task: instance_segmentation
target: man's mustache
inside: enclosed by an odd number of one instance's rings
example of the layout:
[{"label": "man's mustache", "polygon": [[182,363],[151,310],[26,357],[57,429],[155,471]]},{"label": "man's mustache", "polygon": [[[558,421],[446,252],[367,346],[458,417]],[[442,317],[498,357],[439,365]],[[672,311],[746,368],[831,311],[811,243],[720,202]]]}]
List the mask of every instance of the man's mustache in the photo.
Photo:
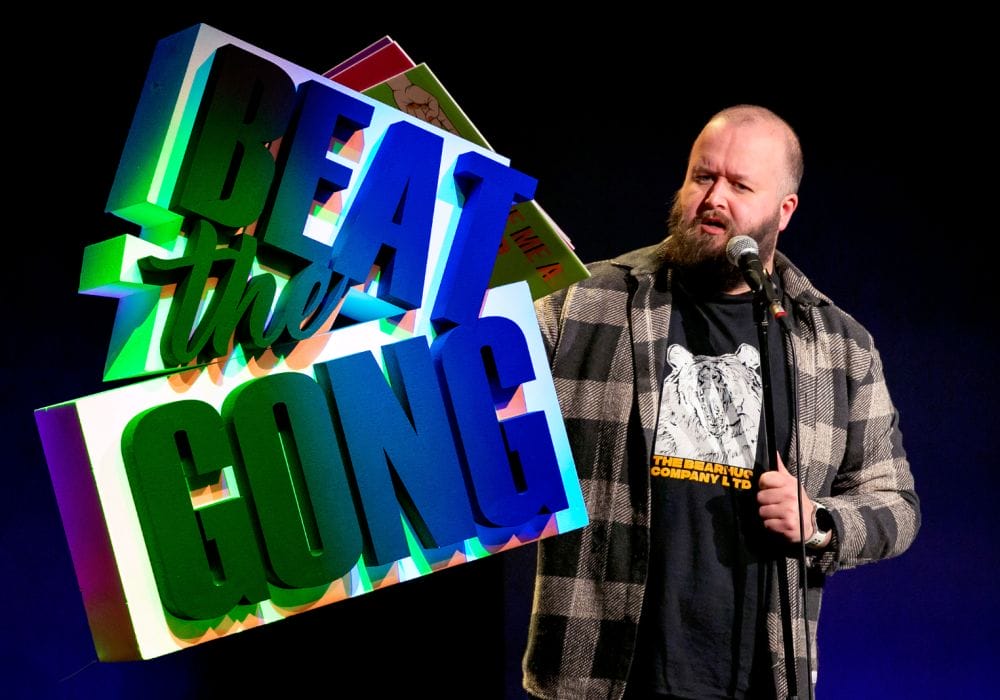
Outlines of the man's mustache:
[{"label": "man's mustache", "polygon": [[732,221],[728,216],[715,210],[709,210],[698,215],[692,225],[697,226],[703,224],[715,225],[723,227],[728,234],[732,229]]}]

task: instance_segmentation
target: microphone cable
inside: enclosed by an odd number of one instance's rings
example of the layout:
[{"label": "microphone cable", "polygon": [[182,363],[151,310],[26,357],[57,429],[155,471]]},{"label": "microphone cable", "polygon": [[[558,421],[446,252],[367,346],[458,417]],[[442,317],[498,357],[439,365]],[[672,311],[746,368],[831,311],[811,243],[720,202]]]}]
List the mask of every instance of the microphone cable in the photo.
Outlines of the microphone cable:
[{"label": "microphone cable", "polygon": [[[804,515],[802,497],[803,488],[801,475],[804,467],[801,457],[801,432],[799,428],[800,406],[798,379],[798,364],[795,344],[792,338],[793,331],[786,317],[782,317],[779,324],[784,330],[782,337],[785,346],[791,357],[792,408],[793,412],[792,424],[794,428],[795,440],[795,458],[796,470],[795,474],[797,489],[796,495],[800,533],[799,550],[797,560],[802,591],[802,614],[806,661],[807,683],[809,700],[814,700],[813,669],[814,665],[810,640],[810,625],[808,605],[809,584],[807,578],[807,556],[804,533]],[[798,689],[792,691],[797,695]]]}]

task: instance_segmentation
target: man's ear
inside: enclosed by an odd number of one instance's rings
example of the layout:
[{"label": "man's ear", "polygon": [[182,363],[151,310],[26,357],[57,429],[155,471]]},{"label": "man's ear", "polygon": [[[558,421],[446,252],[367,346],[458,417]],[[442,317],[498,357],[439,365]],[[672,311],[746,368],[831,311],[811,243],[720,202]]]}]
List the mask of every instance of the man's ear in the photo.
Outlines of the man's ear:
[{"label": "man's ear", "polygon": [[798,204],[798,195],[794,193],[784,196],[781,202],[780,209],[780,214],[778,230],[782,231],[787,227],[792,215],[796,209]]}]

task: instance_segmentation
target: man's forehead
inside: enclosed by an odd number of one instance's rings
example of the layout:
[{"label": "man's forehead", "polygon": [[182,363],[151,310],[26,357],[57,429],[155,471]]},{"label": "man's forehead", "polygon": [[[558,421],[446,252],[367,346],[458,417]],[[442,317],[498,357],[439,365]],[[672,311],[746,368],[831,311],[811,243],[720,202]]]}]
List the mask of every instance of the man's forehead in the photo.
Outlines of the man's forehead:
[{"label": "man's forehead", "polygon": [[787,141],[780,126],[758,121],[737,124],[729,123],[724,120],[717,120],[709,123],[693,144],[689,159],[689,168],[725,169],[742,175],[773,173],[776,167],[780,167],[786,156]]}]

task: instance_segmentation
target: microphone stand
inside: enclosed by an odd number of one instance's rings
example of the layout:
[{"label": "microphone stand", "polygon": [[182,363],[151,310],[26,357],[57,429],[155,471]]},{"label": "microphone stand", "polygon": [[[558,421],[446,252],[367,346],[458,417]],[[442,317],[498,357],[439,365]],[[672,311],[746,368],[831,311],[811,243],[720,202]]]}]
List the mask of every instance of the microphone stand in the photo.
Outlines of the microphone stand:
[{"label": "microphone stand", "polygon": [[[776,298],[769,293],[765,286],[761,284],[754,292],[753,310],[758,336],[763,401],[764,441],[765,468],[769,471],[777,471],[772,388],[771,383],[769,347],[768,341],[769,315],[774,314],[775,318],[782,318],[786,313]],[[777,563],[778,587],[786,676],[788,684],[788,700],[798,700],[798,683],[792,632],[793,628],[790,601],[791,592],[789,588],[788,573],[782,560],[784,556],[779,556]]]}]

